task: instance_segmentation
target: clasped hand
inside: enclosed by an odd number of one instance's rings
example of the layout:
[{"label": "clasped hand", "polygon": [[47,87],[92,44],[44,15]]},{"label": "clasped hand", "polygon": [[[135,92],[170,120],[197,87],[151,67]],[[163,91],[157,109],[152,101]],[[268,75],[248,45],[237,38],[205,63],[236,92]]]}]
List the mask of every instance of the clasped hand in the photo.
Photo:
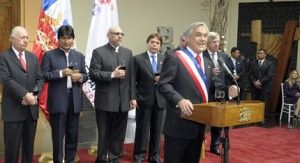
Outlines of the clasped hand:
[{"label": "clasped hand", "polygon": [[80,80],[82,77],[82,76],[79,70],[74,70],[67,68],[66,68],[62,70],[63,76],[70,76],[72,81],[72,82],[76,82]]},{"label": "clasped hand", "polygon": [[256,89],[261,89],[262,87],[262,85],[259,80],[255,81],[253,83]]},{"label": "clasped hand", "polygon": [[36,105],[38,103],[37,98],[37,97],[32,94],[34,93],[29,92],[31,93],[28,92],[23,98],[23,100],[21,102],[22,105]]},{"label": "clasped hand", "polygon": [[114,74],[114,78],[121,78],[121,79],[125,78],[126,72],[125,74],[125,70],[121,69],[121,65],[119,65],[119,66],[115,68],[115,69],[112,73]]}]

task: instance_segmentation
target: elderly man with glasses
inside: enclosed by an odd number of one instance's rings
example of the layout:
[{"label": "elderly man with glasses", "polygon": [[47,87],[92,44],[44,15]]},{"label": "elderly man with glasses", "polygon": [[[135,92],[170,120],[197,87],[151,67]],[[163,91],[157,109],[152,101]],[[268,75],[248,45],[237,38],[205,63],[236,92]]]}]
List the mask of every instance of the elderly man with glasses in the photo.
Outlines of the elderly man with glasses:
[{"label": "elderly man with glasses", "polygon": [[98,48],[94,49],[92,56],[90,67],[90,72],[89,72],[91,80],[95,82],[96,86],[95,95],[95,105],[96,117],[98,132],[98,145],[97,158],[96,162],[112,162],[116,163],[120,162],[125,135],[127,122],[128,111],[132,108],[136,108],[136,100],[132,100],[132,94],[130,80],[130,71],[133,60],[132,51],[124,47],[120,46],[120,44],[124,35],[120,27],[111,27],[108,31],[107,35],[109,42],[105,45]]}]

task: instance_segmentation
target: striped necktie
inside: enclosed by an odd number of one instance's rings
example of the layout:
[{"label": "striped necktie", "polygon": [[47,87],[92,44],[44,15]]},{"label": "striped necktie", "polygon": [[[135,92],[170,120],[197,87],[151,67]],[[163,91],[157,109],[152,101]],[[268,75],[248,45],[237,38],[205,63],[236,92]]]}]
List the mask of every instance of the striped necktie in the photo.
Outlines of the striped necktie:
[{"label": "striped necktie", "polygon": [[19,59],[23,69],[26,71],[27,71],[27,67],[25,59],[25,56],[23,56],[23,53],[19,53]]}]

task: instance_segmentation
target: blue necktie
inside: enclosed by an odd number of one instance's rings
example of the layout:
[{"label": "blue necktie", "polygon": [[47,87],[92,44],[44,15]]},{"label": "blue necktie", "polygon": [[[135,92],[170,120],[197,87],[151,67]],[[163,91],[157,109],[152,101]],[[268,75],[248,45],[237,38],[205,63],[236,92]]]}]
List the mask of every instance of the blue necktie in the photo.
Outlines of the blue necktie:
[{"label": "blue necktie", "polygon": [[153,72],[156,73],[157,71],[157,63],[155,59],[157,57],[155,55],[151,55],[152,61],[151,63]]}]

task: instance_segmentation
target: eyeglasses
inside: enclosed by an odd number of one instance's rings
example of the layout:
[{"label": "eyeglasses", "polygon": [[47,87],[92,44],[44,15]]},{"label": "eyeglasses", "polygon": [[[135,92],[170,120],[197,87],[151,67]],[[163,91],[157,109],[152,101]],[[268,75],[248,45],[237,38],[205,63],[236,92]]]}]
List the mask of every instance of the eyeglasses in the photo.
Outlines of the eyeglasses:
[{"label": "eyeglasses", "polygon": [[125,34],[121,32],[109,32],[112,34],[116,36],[120,36],[118,35],[122,36],[125,36]]}]

